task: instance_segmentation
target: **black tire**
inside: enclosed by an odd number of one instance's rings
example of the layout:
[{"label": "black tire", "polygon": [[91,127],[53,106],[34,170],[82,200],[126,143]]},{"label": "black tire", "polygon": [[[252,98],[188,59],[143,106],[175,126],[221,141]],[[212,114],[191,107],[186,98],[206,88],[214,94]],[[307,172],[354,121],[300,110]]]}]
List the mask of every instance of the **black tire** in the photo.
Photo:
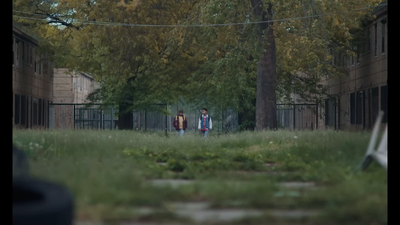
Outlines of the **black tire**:
[{"label": "black tire", "polygon": [[63,186],[40,180],[29,178],[13,178],[13,225],[73,225],[73,198],[69,191]]}]

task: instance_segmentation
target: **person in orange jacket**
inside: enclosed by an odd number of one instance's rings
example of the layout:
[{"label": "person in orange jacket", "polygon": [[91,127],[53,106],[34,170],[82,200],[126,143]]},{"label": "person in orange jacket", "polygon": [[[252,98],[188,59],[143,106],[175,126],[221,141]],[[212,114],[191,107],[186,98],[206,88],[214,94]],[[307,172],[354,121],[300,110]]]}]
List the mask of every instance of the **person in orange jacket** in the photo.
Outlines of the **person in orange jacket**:
[{"label": "person in orange jacket", "polygon": [[187,122],[186,118],[183,114],[183,110],[181,108],[178,112],[178,115],[174,118],[173,125],[177,131],[180,136],[183,136],[185,131],[187,127]]}]

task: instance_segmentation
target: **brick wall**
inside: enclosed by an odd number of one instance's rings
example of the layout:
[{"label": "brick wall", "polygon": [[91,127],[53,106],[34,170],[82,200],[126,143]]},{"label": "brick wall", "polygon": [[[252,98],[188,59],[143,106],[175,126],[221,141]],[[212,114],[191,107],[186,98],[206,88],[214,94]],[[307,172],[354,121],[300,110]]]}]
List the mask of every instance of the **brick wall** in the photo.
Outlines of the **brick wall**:
[{"label": "brick wall", "polygon": [[15,27],[13,27],[13,101],[13,124],[15,128],[44,128],[48,127],[48,112],[47,107],[49,102],[53,101],[53,85],[52,62],[46,59],[45,55],[40,56],[37,53],[38,41]]}]

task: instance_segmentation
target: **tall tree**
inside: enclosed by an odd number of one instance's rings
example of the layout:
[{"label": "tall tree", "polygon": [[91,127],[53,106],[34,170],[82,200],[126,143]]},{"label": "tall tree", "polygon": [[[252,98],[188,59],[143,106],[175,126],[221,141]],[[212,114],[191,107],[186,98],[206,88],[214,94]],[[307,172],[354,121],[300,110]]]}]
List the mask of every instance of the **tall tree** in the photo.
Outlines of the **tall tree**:
[{"label": "tall tree", "polygon": [[[64,38],[57,41],[54,35],[47,37],[48,45],[54,47],[59,66],[93,74],[97,80],[101,82],[102,88],[89,96],[92,101],[100,100],[105,104],[120,105],[120,121],[128,121],[131,116],[129,112],[133,109],[142,109],[159,102],[168,103],[174,102],[181,93],[189,75],[203,59],[194,38],[193,30],[183,28],[130,26],[130,24],[164,24],[168,25],[181,24],[191,20],[191,9],[198,1],[169,0],[129,1],[109,1],[101,0],[95,1],[75,0],[45,1],[45,5],[39,1],[15,0],[16,14],[27,13],[32,17],[41,18],[51,18],[51,24],[63,26],[63,29],[58,29],[53,26],[46,26],[47,22],[19,19],[42,34],[48,33],[49,30],[58,31],[57,35]],[[125,25],[113,26],[117,22]],[[99,23],[104,25],[93,25],[89,23]],[[68,30],[68,36],[61,34]],[[120,128],[126,127],[120,124]]]},{"label": "tall tree", "polygon": [[276,47],[273,26],[273,19],[272,2],[268,2],[266,8],[261,0],[250,0],[253,8],[254,15],[261,20],[259,20],[265,23],[259,23],[259,40],[261,43],[266,42],[266,47],[263,49],[257,69],[257,87],[256,110],[256,130],[277,129],[276,104]]},{"label": "tall tree", "polygon": [[[351,44],[354,40],[353,31],[360,27],[361,18],[371,11],[377,0],[331,1],[307,0],[252,0],[248,1],[214,0],[151,0],[147,1],[91,0],[14,0],[15,14],[39,18],[48,18],[46,22],[19,18],[19,21],[31,27],[43,35],[47,41],[46,46],[53,51],[58,65],[94,74],[97,80],[102,82],[102,88],[91,96],[92,100],[101,99],[103,103],[126,104],[122,109],[144,108],[158,102],[174,103],[181,97],[200,104],[206,101],[222,108],[230,106],[251,116],[253,109],[257,112],[256,126],[258,130],[276,128],[276,98],[290,101],[290,94],[294,92],[300,95],[302,101],[318,101],[325,92],[326,88],[321,82],[326,78],[342,76],[346,71],[340,63],[334,63],[354,54]],[[181,25],[218,24],[222,23],[240,23],[242,25],[194,27],[154,27],[130,26],[130,24],[177,24]],[[62,25],[65,29],[57,29],[47,23]],[[258,25],[250,22],[261,21]],[[98,23],[93,25],[87,23]]]}]

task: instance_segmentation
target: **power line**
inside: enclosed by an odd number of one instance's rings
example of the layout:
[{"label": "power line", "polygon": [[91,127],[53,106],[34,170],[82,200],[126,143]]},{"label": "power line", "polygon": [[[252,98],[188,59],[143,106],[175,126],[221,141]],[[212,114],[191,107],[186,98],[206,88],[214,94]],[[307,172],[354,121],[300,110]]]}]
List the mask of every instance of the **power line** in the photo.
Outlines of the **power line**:
[{"label": "power line", "polygon": [[[79,24],[100,25],[117,26],[140,27],[208,27],[227,26],[242,25],[257,24],[275,22],[280,22],[292,20],[306,19],[311,18],[317,17],[321,17],[352,12],[364,10],[372,8],[372,6],[369,7],[361,8],[344,12],[323,14],[309,16],[277,19],[265,21],[246,22],[238,23],[234,23],[212,24],[200,24],[178,25],[180,24],[174,25],[166,25],[140,24],[118,23],[109,22],[93,21],[88,21],[84,20],[74,19],[72,20],[79,22]],[[35,20],[48,21],[47,17],[43,19],[32,17],[26,17],[13,15],[13,17],[25,19]],[[49,17],[45,15],[25,12],[14,10],[16,12]],[[57,23],[56,21],[53,23]]]}]

